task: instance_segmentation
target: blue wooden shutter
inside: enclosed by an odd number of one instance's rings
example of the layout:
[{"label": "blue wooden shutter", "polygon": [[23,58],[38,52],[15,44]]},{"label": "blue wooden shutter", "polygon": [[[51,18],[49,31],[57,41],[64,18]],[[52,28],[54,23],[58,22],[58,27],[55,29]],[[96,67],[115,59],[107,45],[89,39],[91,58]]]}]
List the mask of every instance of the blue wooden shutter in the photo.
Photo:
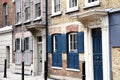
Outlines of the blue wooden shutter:
[{"label": "blue wooden shutter", "polygon": [[83,53],[84,51],[84,32],[79,32],[78,35],[78,51],[79,53]]},{"label": "blue wooden shutter", "polygon": [[67,38],[66,34],[62,34],[61,38],[62,36],[62,44],[61,42],[62,46],[62,52],[67,52]]},{"label": "blue wooden shutter", "polygon": [[48,41],[47,39],[48,43],[47,48],[48,48],[48,52],[51,53],[52,51],[52,36],[48,35],[47,37]]},{"label": "blue wooden shutter", "polygon": [[59,34],[57,36],[57,48],[56,53],[57,51],[56,55],[57,53],[57,65],[58,67],[62,67],[62,43],[63,45],[62,40],[62,36],[63,35]]}]

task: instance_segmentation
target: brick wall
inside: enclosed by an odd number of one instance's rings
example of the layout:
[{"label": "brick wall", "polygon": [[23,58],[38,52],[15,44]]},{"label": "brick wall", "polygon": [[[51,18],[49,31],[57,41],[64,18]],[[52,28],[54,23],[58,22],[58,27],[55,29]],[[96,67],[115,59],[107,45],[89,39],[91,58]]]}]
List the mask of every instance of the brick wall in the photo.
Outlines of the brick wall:
[{"label": "brick wall", "polygon": [[112,68],[113,80],[120,80],[120,47],[118,48],[112,48]]},{"label": "brick wall", "polygon": [[2,26],[2,1],[0,0],[0,11],[1,9],[0,14],[0,29]]},{"label": "brick wall", "polygon": [[[76,78],[81,79],[82,75],[82,64],[84,60],[79,59],[79,67],[80,71],[75,71],[67,70],[67,54],[62,54],[62,67],[63,68],[59,69],[52,68],[52,54],[47,55],[49,56],[48,61],[49,65],[48,66],[49,74],[51,75],[62,76],[58,79],[65,79],[66,80],[65,76],[66,77],[69,77],[69,79],[74,78]],[[81,56],[83,55],[78,55]],[[56,78],[56,77],[55,76],[55,78]]]}]

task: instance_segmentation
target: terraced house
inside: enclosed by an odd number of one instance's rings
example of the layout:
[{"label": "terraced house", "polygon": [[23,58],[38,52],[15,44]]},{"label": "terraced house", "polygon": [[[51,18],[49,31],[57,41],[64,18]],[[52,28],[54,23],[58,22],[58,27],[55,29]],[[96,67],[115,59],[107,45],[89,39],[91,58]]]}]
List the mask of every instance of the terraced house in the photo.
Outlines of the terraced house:
[{"label": "terraced house", "polygon": [[0,70],[2,70],[3,72],[4,68],[4,60],[7,59],[7,68],[11,69],[10,68],[11,63],[12,65],[12,32],[13,28],[12,24],[12,20],[11,20],[13,15],[12,14],[12,1],[10,0],[0,0]]},{"label": "terraced house", "polygon": [[12,67],[12,71],[15,73],[21,73],[21,64],[24,60],[25,66],[25,74],[32,75],[38,75],[43,76],[44,72],[44,65],[46,49],[45,44],[45,26],[45,0],[14,0],[13,2],[14,8],[14,10],[13,8],[15,14],[14,15],[14,23],[13,40],[13,51],[12,60],[13,62]]},{"label": "terraced house", "polygon": [[[86,80],[110,80],[114,79],[115,80],[119,79],[118,75],[119,75],[120,64],[116,61],[119,61],[118,57],[119,55],[120,42],[119,41],[120,37],[118,34],[120,33],[119,24],[119,17],[120,11],[119,6],[120,2],[117,0],[116,1],[112,0],[51,0],[51,13],[50,18],[51,16],[51,22],[50,24],[48,33],[49,33],[48,39],[49,65],[49,74],[53,77],[60,79],[73,80],[77,79],[79,80],[84,76],[85,76]],[[83,63],[85,62],[85,75],[82,75],[83,70],[84,72],[84,67]]]}]

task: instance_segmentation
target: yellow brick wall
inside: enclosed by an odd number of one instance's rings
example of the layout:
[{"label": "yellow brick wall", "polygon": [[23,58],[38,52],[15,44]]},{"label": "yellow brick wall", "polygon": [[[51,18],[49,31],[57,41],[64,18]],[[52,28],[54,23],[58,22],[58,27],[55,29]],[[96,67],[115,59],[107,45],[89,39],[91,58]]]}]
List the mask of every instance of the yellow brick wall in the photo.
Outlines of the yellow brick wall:
[{"label": "yellow brick wall", "polygon": [[113,80],[120,80],[120,48],[112,48],[112,70],[113,76]]},{"label": "yellow brick wall", "polygon": [[120,6],[120,0],[100,0],[100,6],[88,8],[86,9],[84,9],[85,5],[84,7],[84,1],[86,0],[78,0],[79,4],[79,11],[66,14],[67,7],[66,6],[67,2],[66,4],[66,0],[61,0],[61,7],[62,15],[53,17],[51,19],[51,25],[53,25],[64,24],[64,23],[76,21],[76,19],[69,18],[71,17],[69,16],[77,13],[82,13],[86,11],[97,9],[99,10],[103,10],[111,8],[119,8]]}]

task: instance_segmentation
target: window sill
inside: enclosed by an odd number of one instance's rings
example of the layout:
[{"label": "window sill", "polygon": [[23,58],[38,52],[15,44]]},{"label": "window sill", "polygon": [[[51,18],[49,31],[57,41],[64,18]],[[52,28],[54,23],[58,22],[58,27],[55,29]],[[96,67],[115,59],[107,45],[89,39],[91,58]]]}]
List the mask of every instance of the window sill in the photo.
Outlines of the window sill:
[{"label": "window sill", "polygon": [[23,63],[15,63],[15,65],[21,65]]},{"label": "window sill", "polygon": [[28,63],[29,64],[26,63],[25,62],[25,66],[30,66],[32,64]]},{"label": "window sill", "polygon": [[65,70],[72,71],[79,72],[81,70],[77,69],[68,68]]},{"label": "window sill", "polygon": [[22,22],[19,22],[14,25],[17,26],[18,26],[22,24]]},{"label": "window sill", "polygon": [[98,1],[94,1],[96,2],[86,3],[85,4],[85,5],[84,9],[92,7],[99,6],[100,4],[100,2]]},{"label": "window sill", "polygon": [[61,70],[63,68],[61,67],[56,67],[52,66],[51,68],[53,69],[57,69]]},{"label": "window sill", "polygon": [[34,19],[33,20],[33,21],[37,21],[43,19],[40,17],[42,16],[38,17]]},{"label": "window sill", "polygon": [[31,22],[30,18],[29,20],[27,20],[23,23],[26,24]]},{"label": "window sill", "polygon": [[79,10],[79,7],[77,7],[79,6],[67,9],[66,13],[69,13],[74,12]]},{"label": "window sill", "polygon": [[62,14],[62,12],[60,10],[59,12],[53,13],[52,13],[51,17],[58,16]]}]

